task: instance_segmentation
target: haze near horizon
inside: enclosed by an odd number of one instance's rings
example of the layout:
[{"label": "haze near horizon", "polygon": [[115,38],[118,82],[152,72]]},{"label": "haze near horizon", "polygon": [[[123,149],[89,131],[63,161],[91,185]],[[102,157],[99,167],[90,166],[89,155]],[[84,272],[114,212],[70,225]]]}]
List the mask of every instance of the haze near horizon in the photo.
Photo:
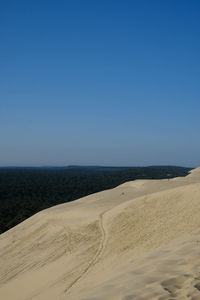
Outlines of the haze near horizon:
[{"label": "haze near horizon", "polygon": [[200,66],[200,39],[199,1],[98,1],[39,1],[3,1],[0,13],[1,30],[0,107],[0,133],[1,137],[0,158],[0,166],[81,165],[137,166],[144,165],[179,165],[193,167],[200,165],[200,142],[198,138],[200,125],[199,112],[200,78],[199,74]]}]

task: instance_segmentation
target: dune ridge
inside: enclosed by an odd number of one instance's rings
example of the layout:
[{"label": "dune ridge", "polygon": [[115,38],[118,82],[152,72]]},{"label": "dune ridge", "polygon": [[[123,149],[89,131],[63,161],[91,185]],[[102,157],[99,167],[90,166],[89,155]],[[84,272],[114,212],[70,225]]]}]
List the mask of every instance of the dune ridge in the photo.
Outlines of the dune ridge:
[{"label": "dune ridge", "polygon": [[72,202],[52,207],[38,213],[0,236],[0,299],[7,300],[48,300],[80,300],[95,300],[114,299],[118,300],[145,299],[188,299],[195,300],[200,299],[200,262],[199,258],[200,242],[200,168],[191,171],[188,176],[179,178],[159,180],[138,180],[125,183],[113,189],[97,193]]}]

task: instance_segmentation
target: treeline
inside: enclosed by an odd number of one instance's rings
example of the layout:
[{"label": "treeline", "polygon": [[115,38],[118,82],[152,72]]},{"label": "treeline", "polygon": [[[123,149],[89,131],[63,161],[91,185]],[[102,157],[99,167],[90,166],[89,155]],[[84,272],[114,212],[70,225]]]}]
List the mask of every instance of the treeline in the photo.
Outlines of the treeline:
[{"label": "treeline", "polygon": [[51,206],[66,202],[72,201],[81,197],[103,190],[112,188],[127,181],[138,179],[155,179],[170,178],[187,175],[190,169],[188,168],[166,166],[160,167],[93,167],[86,167],[73,166],[60,168],[56,167],[48,168],[0,168],[0,234],[16,225],[37,212]]}]

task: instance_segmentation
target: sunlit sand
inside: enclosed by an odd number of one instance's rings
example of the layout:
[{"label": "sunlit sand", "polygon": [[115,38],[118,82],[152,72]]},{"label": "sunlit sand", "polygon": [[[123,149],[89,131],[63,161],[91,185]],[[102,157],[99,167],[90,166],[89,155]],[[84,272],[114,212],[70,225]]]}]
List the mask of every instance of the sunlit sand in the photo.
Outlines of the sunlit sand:
[{"label": "sunlit sand", "polygon": [[113,189],[97,193],[72,202],[52,207],[38,213],[0,236],[0,299],[5,300],[93,300],[97,300],[166,299],[188,299],[195,300],[200,299],[200,168],[196,168],[186,177],[167,180],[139,180],[125,183]]}]

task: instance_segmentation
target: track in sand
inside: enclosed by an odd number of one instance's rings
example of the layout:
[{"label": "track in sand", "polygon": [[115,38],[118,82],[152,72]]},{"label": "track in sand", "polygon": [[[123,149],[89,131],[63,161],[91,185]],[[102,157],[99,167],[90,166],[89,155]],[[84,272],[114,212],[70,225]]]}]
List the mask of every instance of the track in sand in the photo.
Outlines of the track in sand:
[{"label": "track in sand", "polygon": [[104,229],[104,224],[103,219],[104,215],[109,211],[107,210],[105,211],[99,215],[99,226],[101,233],[101,238],[99,247],[97,252],[93,258],[89,263],[88,265],[80,275],[66,288],[65,293],[68,294],[74,286],[76,284],[85,276],[94,265],[98,262],[101,257],[104,250],[106,246],[107,236],[107,232],[105,228]]}]

